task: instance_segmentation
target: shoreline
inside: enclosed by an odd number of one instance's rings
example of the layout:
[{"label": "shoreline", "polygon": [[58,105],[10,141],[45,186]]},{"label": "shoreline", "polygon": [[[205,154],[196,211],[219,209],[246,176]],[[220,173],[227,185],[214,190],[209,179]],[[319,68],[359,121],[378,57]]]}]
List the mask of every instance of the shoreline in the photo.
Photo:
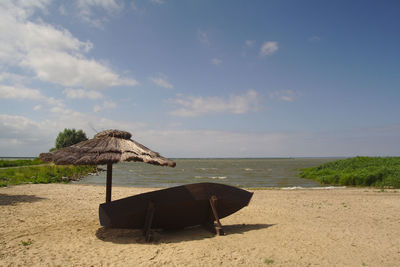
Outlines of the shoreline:
[{"label": "shoreline", "polygon": [[[328,190],[351,189],[377,190],[382,191],[382,188],[378,187],[374,187],[358,186],[360,187],[352,186],[328,185],[322,185],[320,186],[312,186],[308,187],[300,186],[278,187],[246,187],[236,186],[236,187],[250,191],[253,190],[259,191],[260,190]],[[119,184],[117,185],[113,185],[113,187],[130,188],[144,189],[153,190],[157,190],[178,186],[180,185],[172,185],[169,187],[146,186],[130,185],[123,185]],[[93,186],[101,186],[105,188],[106,183],[99,184],[101,183],[80,183],[82,179],[77,181],[71,180],[68,184],[72,185]],[[392,188],[384,188],[383,191],[391,191],[400,192],[400,189]],[[235,185],[228,184],[228,185],[235,186]],[[223,184],[223,182],[218,182]],[[215,182],[216,183],[219,181]]]},{"label": "shoreline", "polygon": [[[105,265],[120,266],[132,265],[147,266],[182,266],[212,266],[216,263],[223,266],[307,266],[311,265],[334,266],[396,266],[400,261],[400,193],[395,190],[386,190],[382,192],[374,188],[347,188],[318,190],[308,189],[284,190],[280,189],[254,190],[254,194],[249,206],[221,220],[227,236],[215,236],[199,226],[175,232],[156,232],[154,242],[146,244],[140,230],[122,229],[107,229],[100,226],[98,219],[98,205],[105,201],[105,187],[101,185],[63,184],[27,184],[0,189],[0,245],[0,266],[30,265],[35,266],[51,265],[70,266],[101,266]],[[114,186],[113,191],[113,200],[158,189],[154,188],[122,187]]]}]

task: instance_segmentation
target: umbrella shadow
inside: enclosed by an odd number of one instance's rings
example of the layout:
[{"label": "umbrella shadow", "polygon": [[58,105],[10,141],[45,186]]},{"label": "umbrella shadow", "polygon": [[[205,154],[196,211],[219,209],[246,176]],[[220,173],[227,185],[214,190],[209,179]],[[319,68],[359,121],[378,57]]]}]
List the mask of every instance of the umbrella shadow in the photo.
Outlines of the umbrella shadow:
[{"label": "umbrella shadow", "polygon": [[[196,226],[178,230],[154,230],[153,243],[175,243],[212,238],[216,237],[216,235],[210,232],[201,226]],[[142,230],[138,229],[116,229],[101,227],[96,232],[96,237],[105,242],[110,242],[118,244],[130,244],[134,243],[139,244],[150,244],[145,241]],[[227,225],[223,226],[226,235],[237,234],[243,234],[250,231],[265,229],[275,225],[273,224],[235,224],[231,225]]]},{"label": "umbrella shadow", "polygon": [[264,229],[274,226],[276,224],[235,224],[231,225],[228,225],[224,226],[224,231],[229,234],[243,234],[250,231]]},{"label": "umbrella shadow", "polygon": [[31,203],[36,202],[38,201],[46,199],[44,198],[38,197],[34,195],[16,195],[0,194],[0,206],[13,205],[15,205],[19,203]]}]

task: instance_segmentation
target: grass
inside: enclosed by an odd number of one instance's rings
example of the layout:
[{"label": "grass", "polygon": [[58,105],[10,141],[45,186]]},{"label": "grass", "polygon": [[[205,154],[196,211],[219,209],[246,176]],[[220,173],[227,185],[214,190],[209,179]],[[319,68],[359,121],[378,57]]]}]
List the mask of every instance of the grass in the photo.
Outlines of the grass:
[{"label": "grass", "polygon": [[301,177],[315,180],[323,184],[353,186],[368,186],[384,188],[400,188],[400,157],[357,157],[329,162],[328,162],[316,167],[302,169],[299,175]]},{"label": "grass", "polygon": [[10,185],[14,185],[30,183],[38,184],[39,183],[58,183],[63,182],[67,183],[71,180],[76,180],[86,175],[97,171],[97,166],[77,166],[67,165],[63,166],[51,165],[45,165],[43,166],[32,166],[26,167],[8,168],[0,169],[0,187],[4,187]]},{"label": "grass", "polygon": [[32,165],[36,165],[43,164],[43,163],[40,159],[36,158],[35,159],[29,160],[28,159],[24,160],[0,160],[0,168],[9,167],[26,166]]},{"label": "grass", "polygon": [[274,260],[272,259],[266,258],[265,260],[264,258],[264,263],[268,265],[275,263],[274,262]]},{"label": "grass", "polygon": [[33,240],[29,239],[26,241],[21,241],[21,245],[25,246],[25,247],[30,245],[33,244]]}]

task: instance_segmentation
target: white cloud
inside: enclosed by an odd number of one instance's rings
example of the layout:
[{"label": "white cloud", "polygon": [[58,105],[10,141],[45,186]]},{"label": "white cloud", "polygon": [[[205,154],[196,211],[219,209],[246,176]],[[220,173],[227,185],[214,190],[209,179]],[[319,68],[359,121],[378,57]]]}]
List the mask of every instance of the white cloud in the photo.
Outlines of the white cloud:
[{"label": "white cloud", "polygon": [[103,106],[105,109],[111,109],[116,107],[116,103],[112,101],[104,101]]},{"label": "white cloud", "polygon": [[[9,2],[4,2],[0,3],[0,51],[0,65],[10,66],[33,72],[40,80],[57,84],[67,87],[80,87],[92,89],[100,89],[115,86],[124,85],[133,86],[139,83],[134,79],[121,77],[107,66],[93,59],[86,58],[84,54],[91,50],[94,45],[89,41],[81,41],[73,36],[68,30],[50,25],[43,22],[35,22],[29,21],[29,16],[33,14],[35,7],[29,6],[29,11],[23,4],[26,1],[16,4]],[[41,7],[46,6],[47,2],[43,1],[39,1]],[[93,1],[93,3],[104,3],[101,1]]]},{"label": "white cloud", "polygon": [[99,112],[102,108],[100,105],[96,105],[93,107],[93,111],[95,112]]},{"label": "white cloud", "polygon": [[54,127],[56,123],[48,120],[35,121],[25,117],[5,114],[0,114],[0,143],[1,151],[0,149],[1,156],[37,156],[41,152],[45,152],[54,145],[56,134]]},{"label": "white cloud", "polygon": [[163,0],[148,0],[153,4],[161,5],[165,3],[165,1]]},{"label": "white cloud", "polygon": [[316,132],[257,132],[245,131],[241,132],[210,130],[154,130],[150,129],[138,131],[135,134],[140,137],[140,142],[160,151],[163,155],[173,157],[305,157],[328,156],[347,156],[366,155],[375,156],[380,155],[384,156],[393,155],[397,155],[400,148],[399,137],[399,127],[390,131],[385,130],[383,134],[376,129],[355,129],[348,131],[340,131],[336,133]]},{"label": "white cloud", "polygon": [[79,11],[78,12],[79,17],[90,25],[98,28],[102,28],[104,23],[108,20],[104,17],[100,18],[93,16],[93,9],[101,9],[105,11],[109,14],[116,13],[120,12],[123,8],[125,4],[121,1],[111,0],[76,0],[76,4]]},{"label": "white cloud", "polygon": [[255,40],[246,40],[245,43],[246,46],[249,47],[253,47],[255,43]]},{"label": "white cloud", "polygon": [[21,116],[10,115],[4,114],[0,114],[0,129],[1,137],[13,137],[17,138],[21,136],[26,134],[26,131],[31,131],[30,135],[34,136],[37,131],[32,130],[35,128],[40,128],[40,123],[37,123],[25,117]]},{"label": "white cloud", "polygon": [[294,91],[290,90],[279,90],[281,91],[276,91],[269,94],[269,97],[272,99],[277,99],[288,102],[293,102],[296,96],[296,94]]},{"label": "white cloud", "polygon": [[78,89],[66,88],[65,90],[64,88],[63,94],[65,94],[67,98],[72,99],[82,99],[86,98],[91,99],[97,99],[105,97],[101,93],[97,91],[91,90]]},{"label": "white cloud", "polygon": [[44,13],[48,13],[46,8],[50,3],[53,0],[46,0],[26,1],[6,0],[2,0],[1,2],[0,0],[0,5],[1,9],[7,10],[10,14],[19,18],[27,18],[27,17],[32,15],[36,10],[40,10]]},{"label": "white cloud", "polygon": [[160,74],[159,77],[149,77],[149,78],[152,82],[158,86],[166,88],[173,88],[174,86],[167,80],[167,76],[163,74]]},{"label": "white cloud", "polygon": [[260,56],[268,56],[274,54],[279,48],[278,49],[278,44],[279,43],[270,41],[268,42],[264,42],[261,47],[260,50]]},{"label": "white cloud", "polygon": [[138,84],[136,80],[128,78],[122,78],[107,67],[94,60],[90,60],[63,52],[55,51],[36,50],[30,52],[21,63],[21,65],[32,69],[40,80],[55,83],[64,86],[71,86],[76,87],[81,86],[90,89],[103,89],[108,87],[124,85],[129,86],[134,86]]},{"label": "white cloud", "polygon": [[62,5],[60,5],[58,10],[61,15],[66,16],[68,13],[64,5],[60,4]]},{"label": "white cloud", "polygon": [[98,112],[105,109],[112,109],[116,107],[117,106],[115,102],[111,101],[105,101],[101,104],[103,105],[95,105],[93,109],[94,112]]},{"label": "white cloud", "polygon": [[31,80],[31,78],[30,77],[14,73],[6,72],[1,72],[0,75],[0,82],[11,84],[23,84]]},{"label": "white cloud", "polygon": [[91,12],[90,8],[99,7],[107,11],[111,11],[120,10],[123,8],[123,2],[118,1],[114,0],[76,0],[78,7],[79,7],[87,12]]},{"label": "white cloud", "polygon": [[38,105],[34,106],[33,110],[36,111],[43,109],[42,108],[42,106],[41,105]]},{"label": "white cloud", "polygon": [[71,118],[76,117],[82,116],[83,114],[77,111],[76,111],[66,108],[64,104],[63,105],[59,105],[54,107],[51,109],[51,113],[54,115],[61,116],[70,116]]},{"label": "white cloud", "polygon": [[186,96],[178,95],[178,98],[173,100],[169,100],[169,102],[181,107],[169,113],[175,116],[186,117],[193,117],[202,115],[207,114],[224,113],[239,114],[243,114],[256,109],[258,104],[258,95],[256,91],[252,90],[248,90],[245,94],[241,95],[231,95],[226,99],[219,97]]},{"label": "white cloud", "polygon": [[143,132],[139,132],[140,136],[140,140],[145,145],[149,144],[151,148],[156,149],[166,156],[175,157],[260,157],[282,155],[278,152],[285,150],[289,150],[285,143],[291,138],[290,134],[269,132],[265,133],[235,132],[230,131],[208,130],[164,130],[160,131],[152,130],[148,130]]},{"label": "white cloud", "polygon": [[218,58],[212,58],[211,61],[212,64],[217,65],[221,64],[222,62],[222,60]]},{"label": "white cloud", "polygon": [[38,156],[39,153],[48,151],[54,144],[57,134],[65,128],[83,129],[87,133],[88,137],[92,137],[96,133],[93,129],[99,131],[107,129],[120,129],[129,131],[134,134],[147,125],[140,123],[134,123],[130,121],[121,121],[113,119],[112,120],[86,114],[67,109],[56,108],[53,113],[49,113],[49,119],[45,119],[41,118],[37,120],[32,119],[22,116],[9,115],[5,114],[0,114],[0,156]]},{"label": "white cloud", "polygon": [[318,36],[314,35],[315,36],[312,36],[309,38],[308,39],[309,42],[318,42],[322,39]]},{"label": "white cloud", "polygon": [[4,62],[17,64],[28,54],[33,51],[39,50],[48,51],[60,51],[73,53],[89,51],[93,46],[90,41],[82,42],[76,38],[68,31],[64,29],[58,29],[50,25],[42,23],[33,23],[27,20],[26,18],[20,19],[5,10],[0,10],[0,32],[2,32],[0,39],[0,59]]},{"label": "white cloud", "polygon": [[35,89],[28,88],[21,86],[0,85],[0,98],[6,99],[29,100],[35,100],[43,102],[47,104],[55,106],[59,106],[63,105],[62,101],[58,99],[56,99],[52,97],[48,97],[42,94],[39,90]]},{"label": "white cloud", "polygon": [[0,98],[9,99],[25,99],[38,100],[42,100],[45,98],[41,93],[39,90],[26,88],[22,87],[17,87],[5,85],[0,85]]},{"label": "white cloud", "polygon": [[208,35],[205,31],[199,30],[198,30],[197,34],[198,38],[200,41],[202,43],[207,46],[211,45],[209,40]]},{"label": "white cloud", "polygon": [[381,128],[357,129],[346,131],[341,130],[333,133],[319,132],[259,132],[245,131],[241,132],[213,130],[207,129],[203,130],[177,129],[158,129],[150,128],[145,124],[118,120],[118,118],[112,120],[80,113],[69,110],[65,113],[52,113],[50,119],[43,120],[43,118],[36,120],[21,116],[0,114],[0,147],[2,152],[1,156],[36,156],[54,146],[56,135],[65,128],[83,129],[90,138],[96,133],[91,129],[99,131],[107,129],[119,129],[126,130],[134,134],[133,139],[155,150],[168,157],[277,157],[300,156],[331,156],[380,155],[384,156],[397,155],[400,149],[399,136],[400,125],[387,125]]},{"label": "white cloud", "polygon": [[3,114],[0,114],[0,145],[3,156],[38,156],[39,153],[44,152],[54,146],[54,142],[58,132],[63,130],[65,128],[76,128],[80,126],[80,121],[83,119],[78,119],[77,117],[70,114],[66,116],[58,116],[51,120],[45,120],[41,119],[38,121],[33,120],[23,116],[19,116]]}]

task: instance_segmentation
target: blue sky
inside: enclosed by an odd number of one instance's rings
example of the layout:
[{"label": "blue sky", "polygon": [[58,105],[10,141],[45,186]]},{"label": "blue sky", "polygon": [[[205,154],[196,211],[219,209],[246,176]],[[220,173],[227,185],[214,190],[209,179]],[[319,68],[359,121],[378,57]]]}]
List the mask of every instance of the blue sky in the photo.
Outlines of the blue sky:
[{"label": "blue sky", "polygon": [[400,147],[400,33],[400,3],[396,1],[183,1],[158,0],[126,1],[121,0],[19,1],[3,0],[0,5],[0,156],[35,156],[53,146],[58,133],[65,128],[83,129],[90,138],[98,131],[113,128],[130,131],[134,139],[168,157],[235,157],[399,155]]}]

